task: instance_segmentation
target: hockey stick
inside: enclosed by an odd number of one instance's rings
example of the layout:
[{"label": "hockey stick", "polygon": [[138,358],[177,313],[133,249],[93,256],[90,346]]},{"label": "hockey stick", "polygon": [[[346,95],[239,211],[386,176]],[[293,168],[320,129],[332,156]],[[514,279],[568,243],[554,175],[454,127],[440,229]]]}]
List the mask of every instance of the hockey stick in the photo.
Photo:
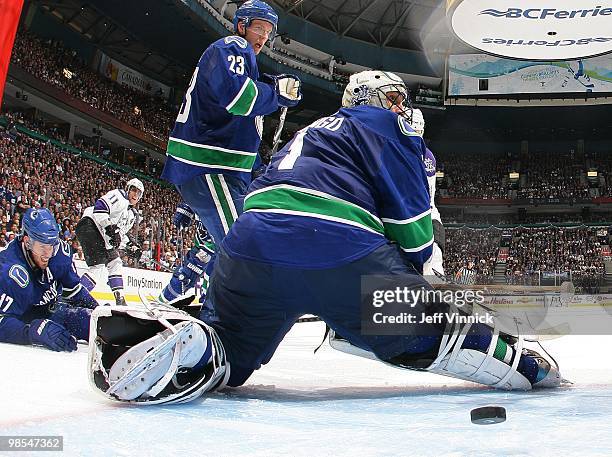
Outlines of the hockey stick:
[{"label": "hockey stick", "polygon": [[179,228],[178,231],[177,237],[177,241],[181,263],[182,266],[184,262],[184,252],[183,247],[184,249],[183,240],[183,232],[181,228]]},{"label": "hockey stick", "polygon": [[279,118],[279,123],[275,131],[273,139],[273,145],[271,155],[273,155],[277,152],[280,141],[281,134],[284,126],[286,115],[289,107],[284,106],[281,110]]},{"label": "hockey stick", "polygon": [[166,272],[173,273],[173,270],[167,267],[155,259],[151,257],[151,258],[147,260],[151,261],[154,264],[159,267],[164,271]]}]

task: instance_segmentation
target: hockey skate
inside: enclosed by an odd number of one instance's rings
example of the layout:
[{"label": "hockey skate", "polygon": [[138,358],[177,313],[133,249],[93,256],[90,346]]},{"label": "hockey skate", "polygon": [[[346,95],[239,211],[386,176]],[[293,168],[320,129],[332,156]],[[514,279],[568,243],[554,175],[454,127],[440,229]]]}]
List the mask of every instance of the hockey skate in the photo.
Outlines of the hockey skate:
[{"label": "hockey skate", "polygon": [[122,295],[120,291],[115,291],[114,294],[116,306],[125,306],[127,305],[125,299]]}]

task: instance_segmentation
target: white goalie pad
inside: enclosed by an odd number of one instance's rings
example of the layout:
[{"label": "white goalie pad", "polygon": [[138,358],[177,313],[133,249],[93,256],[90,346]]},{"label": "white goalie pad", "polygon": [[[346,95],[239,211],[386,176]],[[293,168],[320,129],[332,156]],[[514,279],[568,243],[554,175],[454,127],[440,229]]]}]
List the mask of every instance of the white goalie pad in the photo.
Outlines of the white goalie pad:
[{"label": "white goalie pad", "polygon": [[486,354],[477,350],[461,348],[470,326],[468,323],[462,330],[460,325],[456,325],[452,334],[445,334],[440,345],[438,356],[427,369],[427,371],[478,383],[506,390],[528,390],[532,389],[531,382],[516,370],[518,365],[524,342],[523,337],[519,337],[515,348],[516,352],[511,365],[493,357],[499,336],[498,329],[494,330],[488,350]]},{"label": "white goalie pad", "polygon": [[168,329],[142,342],[128,350],[113,363],[109,372],[109,381],[114,382],[106,393],[117,397],[121,400],[133,400],[139,397],[146,398],[156,397],[170,382],[177,371],[182,368],[191,368],[204,356],[208,345],[206,336],[203,329],[193,322],[182,322],[175,325],[173,329]]},{"label": "white goalie pad", "polygon": [[[173,307],[156,303],[145,306],[102,306],[95,309],[91,316],[88,371],[90,383],[95,390],[102,393],[106,398],[120,401],[143,404],[182,403],[195,399],[205,392],[222,388],[229,377],[229,365],[226,360],[222,344],[213,328],[184,312]],[[198,363],[205,357],[204,363]]]},{"label": "white goalie pad", "polygon": [[[493,328],[491,341],[486,353],[473,349],[461,348],[470,328],[471,324],[450,324],[442,339],[437,355],[429,365],[424,368],[411,367],[407,364],[400,364],[380,360],[373,353],[357,347],[353,345],[347,340],[337,336],[334,331],[330,329],[328,341],[331,347],[342,352],[374,360],[378,360],[396,368],[426,371],[442,375],[461,379],[505,390],[529,390],[533,387],[558,387],[562,381],[558,368],[536,352],[524,348],[524,339],[521,335],[517,337],[517,341],[512,347],[514,356],[506,361],[499,360],[493,356],[500,337],[498,327]],[[529,356],[535,359],[540,367],[546,367],[546,374],[532,386],[528,379],[517,370],[521,354],[527,351]]]}]

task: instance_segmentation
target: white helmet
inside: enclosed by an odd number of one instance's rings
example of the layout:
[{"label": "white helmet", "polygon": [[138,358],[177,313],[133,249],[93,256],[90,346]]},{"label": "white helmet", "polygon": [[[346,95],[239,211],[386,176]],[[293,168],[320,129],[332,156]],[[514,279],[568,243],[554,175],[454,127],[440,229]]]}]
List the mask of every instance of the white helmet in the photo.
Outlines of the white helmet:
[{"label": "white helmet", "polygon": [[139,202],[144,193],[144,186],[142,182],[137,178],[131,178],[126,184],[126,192],[129,193],[130,189],[133,187],[140,191],[139,200]]},{"label": "white helmet", "polygon": [[389,110],[396,102],[388,98],[386,94],[390,92],[398,92],[401,96],[398,106],[403,110],[399,114],[407,118],[410,111],[409,106],[408,91],[404,83],[400,77],[392,73],[376,70],[370,70],[351,75],[349,82],[345,89],[342,100],[342,107],[352,107],[362,105],[368,105],[375,106]]},{"label": "white helmet", "polygon": [[422,138],[424,134],[425,124],[425,120],[423,114],[421,110],[417,108],[413,108],[411,111],[411,117],[409,120],[410,125],[415,132],[419,134]]}]

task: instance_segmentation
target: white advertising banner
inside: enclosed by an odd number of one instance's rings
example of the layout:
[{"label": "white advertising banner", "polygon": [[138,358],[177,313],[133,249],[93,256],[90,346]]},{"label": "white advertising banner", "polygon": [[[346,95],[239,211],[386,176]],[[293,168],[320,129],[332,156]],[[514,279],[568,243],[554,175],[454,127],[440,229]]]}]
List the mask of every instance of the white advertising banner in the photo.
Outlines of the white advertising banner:
[{"label": "white advertising banner", "polygon": [[150,95],[163,97],[164,99],[168,99],[170,94],[170,87],[146,76],[135,70],[122,64],[103,53],[101,53],[99,72],[108,78],[120,84],[126,85],[136,90]]},{"label": "white advertising banner", "polygon": [[582,60],[549,62],[512,60],[481,54],[449,55],[448,66],[448,96],[456,96],[526,94],[576,93],[593,92],[612,92],[612,56],[605,56]]},{"label": "white advertising banner", "polygon": [[[124,267],[123,271],[124,285],[124,294],[125,298],[128,303],[140,303],[139,294],[139,289],[148,297],[157,298],[162,290],[168,283],[171,277],[171,273],[165,272]],[[114,303],[114,296],[110,288],[107,283],[107,277],[105,276],[99,280],[91,293],[94,298],[102,303]],[[75,265],[79,276],[82,276],[85,271],[87,271],[87,266],[85,262],[76,260]],[[200,295],[201,279],[195,289],[196,296]]]}]

